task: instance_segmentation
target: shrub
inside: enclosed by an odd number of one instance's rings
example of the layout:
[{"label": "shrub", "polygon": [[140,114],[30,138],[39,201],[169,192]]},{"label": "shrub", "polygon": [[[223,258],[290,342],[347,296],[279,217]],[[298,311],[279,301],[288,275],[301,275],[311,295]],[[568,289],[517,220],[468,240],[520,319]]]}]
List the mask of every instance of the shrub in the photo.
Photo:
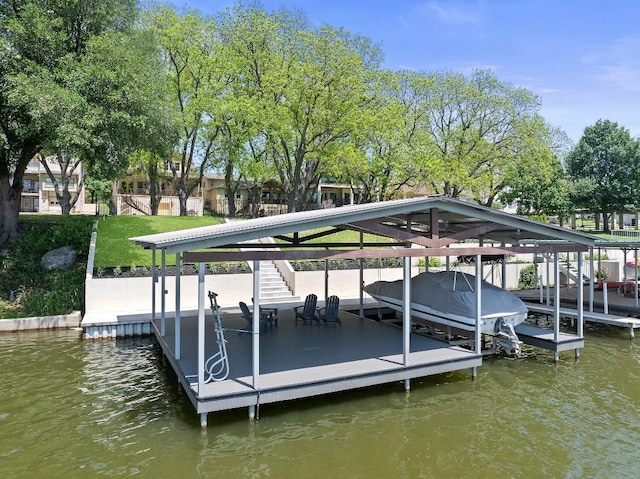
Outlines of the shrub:
[{"label": "shrub", "polygon": [[536,264],[532,264],[523,268],[520,272],[518,284],[518,289],[533,289],[539,287],[539,278],[537,266]]},{"label": "shrub", "polygon": [[118,277],[121,276],[122,272],[122,270],[121,266],[115,266],[113,270],[113,275],[114,277]]}]

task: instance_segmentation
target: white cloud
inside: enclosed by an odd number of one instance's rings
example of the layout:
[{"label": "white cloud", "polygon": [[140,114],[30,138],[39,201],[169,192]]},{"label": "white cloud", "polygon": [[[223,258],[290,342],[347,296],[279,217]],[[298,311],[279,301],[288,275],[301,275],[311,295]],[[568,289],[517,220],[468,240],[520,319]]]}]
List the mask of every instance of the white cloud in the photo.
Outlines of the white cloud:
[{"label": "white cloud", "polygon": [[478,24],[482,23],[483,17],[478,4],[474,2],[460,2],[431,0],[416,6],[417,12],[436,16],[441,22],[451,24]]},{"label": "white cloud", "polygon": [[596,71],[595,76],[598,80],[610,86],[623,90],[631,92],[640,92],[640,37],[629,37],[619,38],[613,41],[609,44],[584,56],[583,60],[585,63],[594,67]]}]

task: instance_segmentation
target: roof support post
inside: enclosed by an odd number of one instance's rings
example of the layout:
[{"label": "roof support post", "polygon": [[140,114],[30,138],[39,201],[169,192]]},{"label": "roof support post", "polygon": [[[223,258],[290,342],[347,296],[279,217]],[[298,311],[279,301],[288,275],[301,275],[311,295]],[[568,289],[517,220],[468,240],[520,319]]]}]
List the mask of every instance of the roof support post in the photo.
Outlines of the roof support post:
[{"label": "roof support post", "polygon": [[325,259],[324,262],[324,288],[325,306],[327,303],[329,294],[328,293],[329,272],[329,264],[327,259]]},{"label": "roof support post", "polygon": [[635,249],[634,250],[634,291],[635,307],[638,307],[638,256],[638,252],[637,248]]},{"label": "roof support post", "polygon": [[[481,286],[482,278],[482,255],[476,255],[475,260],[475,286],[476,320],[474,337],[475,349],[476,354],[481,355],[481,327],[482,319],[481,321],[482,313],[482,284]],[[477,367],[472,367],[472,378],[476,379],[477,373]]]},{"label": "roof support post", "polygon": [[175,288],[175,321],[174,325],[175,329],[175,337],[174,352],[176,360],[180,360],[181,356],[181,306],[181,254],[177,252],[176,257]]},{"label": "roof support post", "polygon": [[[554,253],[554,342],[558,345],[559,337],[560,309],[560,276],[559,257],[558,253]],[[557,350],[554,353],[554,360],[556,363],[559,359],[559,354]]]},{"label": "roof support post", "polygon": [[[583,275],[583,267],[582,263],[583,259],[583,255],[582,252],[578,252],[577,257],[578,264],[577,267],[577,275],[578,279],[577,286],[577,311],[578,315],[577,328],[577,335],[581,338],[583,338],[584,315],[583,310],[584,310],[583,297],[583,282],[584,284]],[[579,359],[580,352],[579,348],[576,348],[575,353],[575,357]]]},{"label": "roof support post", "polygon": [[204,377],[205,355],[205,317],[204,308],[205,286],[204,282],[205,278],[204,271],[205,263],[201,262],[198,265],[198,397],[202,398],[204,393]]},{"label": "roof support post", "polygon": [[[359,315],[360,319],[364,319],[364,312],[363,308],[364,298],[364,294],[363,290],[364,286],[364,267],[363,269],[364,261],[362,257],[359,260]],[[364,238],[364,234],[361,230],[359,234],[360,244],[360,250],[364,249],[363,248]]]},{"label": "roof support post", "polygon": [[166,270],[166,249],[162,249],[161,258],[161,336],[165,337],[166,329]]},{"label": "roof support post", "polygon": [[593,247],[589,248],[590,257],[589,261],[590,265],[589,293],[589,312],[593,312],[594,308],[594,280],[595,276],[594,263],[594,251]]},{"label": "roof support post", "polygon": [[550,286],[551,282],[550,269],[550,254],[546,253],[548,254],[545,254],[546,262],[546,305],[549,306],[551,305],[550,294]]},{"label": "roof support post", "polygon": [[151,291],[152,301],[151,320],[155,325],[156,314],[155,316],[156,308],[156,285],[157,281],[156,262],[156,250],[153,246],[152,251],[152,262],[151,266],[152,272],[151,276],[152,278],[152,293]]},{"label": "roof support post", "polygon": [[[502,275],[502,289],[506,290],[507,288],[507,256],[505,255],[502,260],[502,265],[501,263],[502,269],[501,271]],[[504,247],[506,243],[502,242],[502,247]]]},{"label": "roof support post", "polygon": [[409,366],[410,350],[410,336],[412,319],[411,316],[411,258],[405,256],[403,259],[403,338],[403,364],[405,367]]},{"label": "roof support post", "polygon": [[[403,363],[405,367],[409,366],[410,360],[410,337],[412,321],[411,312],[411,257],[404,256],[403,259]],[[411,232],[411,219],[408,217],[406,226],[407,232]],[[409,390],[409,384],[405,380],[405,390]]]},{"label": "roof support post", "polygon": [[252,338],[252,376],[253,388],[257,390],[259,389],[259,361],[260,339],[259,335],[260,331],[260,273],[260,264],[259,260],[254,260],[253,267],[253,296],[254,300],[253,315]]}]

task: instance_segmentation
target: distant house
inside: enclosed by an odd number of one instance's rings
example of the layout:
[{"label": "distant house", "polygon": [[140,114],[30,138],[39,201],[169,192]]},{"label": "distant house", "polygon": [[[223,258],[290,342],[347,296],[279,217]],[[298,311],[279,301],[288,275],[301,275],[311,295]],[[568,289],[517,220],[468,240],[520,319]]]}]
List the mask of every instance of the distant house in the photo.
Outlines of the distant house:
[{"label": "distant house", "polygon": [[[251,182],[238,182],[233,198],[236,214],[250,216],[269,216],[287,212],[287,201],[279,182],[275,180],[268,180],[258,186]],[[29,164],[24,174],[21,212],[35,212],[47,214],[60,214],[61,210],[57,201],[53,185],[44,167],[36,157]],[[111,213],[119,215],[151,215],[150,185],[146,175],[132,170],[127,174],[114,182]],[[229,215],[229,200],[223,177],[212,173],[206,173],[201,184],[197,186],[188,200],[187,209],[190,215],[216,214],[221,215]],[[329,179],[322,179],[304,209],[315,209],[330,208],[357,203],[352,185],[336,183]],[[161,175],[160,186],[161,201],[158,208],[158,215],[178,216],[180,212],[178,199],[173,177],[168,169]],[[71,214],[97,214],[106,212],[106,206],[91,201],[90,193],[84,188]],[[79,168],[72,176],[70,187],[72,194],[76,191],[83,173],[81,164]],[[54,161],[50,161],[49,166],[54,174],[60,173],[60,166]]]},{"label": "distant house", "polygon": [[[24,213],[61,214],[61,208],[57,200],[53,184],[39,158],[34,157],[27,166],[23,179],[23,191],[21,200],[20,211]],[[78,200],[70,212],[74,214],[96,214],[98,210],[98,204],[92,202],[86,188],[82,187]],[[69,189],[72,194],[76,193],[83,174],[83,164],[72,174]],[[60,167],[53,156],[46,159],[53,175],[60,174]]]}]

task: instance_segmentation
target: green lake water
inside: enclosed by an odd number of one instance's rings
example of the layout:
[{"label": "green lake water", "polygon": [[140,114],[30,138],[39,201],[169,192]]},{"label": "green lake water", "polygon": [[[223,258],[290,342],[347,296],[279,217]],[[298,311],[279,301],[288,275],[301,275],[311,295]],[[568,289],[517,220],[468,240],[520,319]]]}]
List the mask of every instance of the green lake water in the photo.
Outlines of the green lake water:
[{"label": "green lake water", "polygon": [[180,394],[174,374],[164,363],[152,338],[89,342],[79,340],[77,331],[0,334],[0,479],[31,478],[143,477],[148,478],[459,478],[640,478],[640,343],[628,340],[627,330],[600,328],[586,332],[586,346],[577,362],[572,352],[561,353],[559,364],[554,364],[551,352],[527,349],[523,359],[486,358],[475,380],[465,371],[412,381],[412,393],[407,397],[400,383],[370,389],[283,404],[262,405],[259,422],[249,423],[246,410],[209,414],[209,429],[203,433],[191,404]]}]

